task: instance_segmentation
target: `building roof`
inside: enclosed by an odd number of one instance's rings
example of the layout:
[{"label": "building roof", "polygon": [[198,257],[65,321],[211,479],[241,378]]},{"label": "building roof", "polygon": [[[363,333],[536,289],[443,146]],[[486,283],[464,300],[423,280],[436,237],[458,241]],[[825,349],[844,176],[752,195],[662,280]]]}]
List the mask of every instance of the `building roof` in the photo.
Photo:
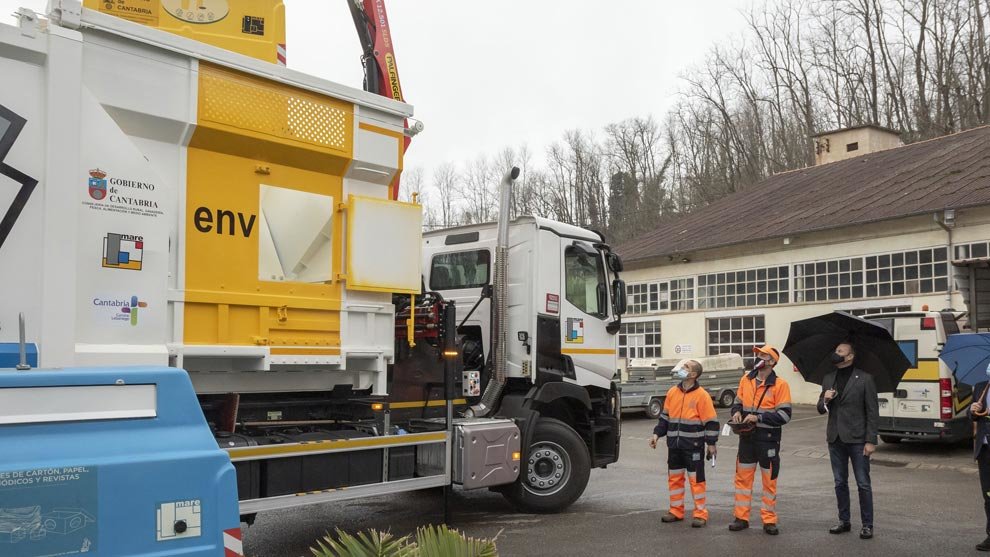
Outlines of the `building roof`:
[{"label": "building roof", "polygon": [[[659,228],[619,245],[617,251],[628,263],[692,252],[930,213],[950,208],[957,209],[990,204],[990,125],[951,135],[827,164],[777,174],[744,191],[731,194],[693,212],[664,223]],[[756,212],[764,225],[754,226]]]},{"label": "building roof", "polygon": [[842,132],[868,128],[877,130],[900,136],[902,132],[897,130],[874,124],[861,124],[863,125],[858,125],[821,132],[811,135],[810,137],[815,138]]}]

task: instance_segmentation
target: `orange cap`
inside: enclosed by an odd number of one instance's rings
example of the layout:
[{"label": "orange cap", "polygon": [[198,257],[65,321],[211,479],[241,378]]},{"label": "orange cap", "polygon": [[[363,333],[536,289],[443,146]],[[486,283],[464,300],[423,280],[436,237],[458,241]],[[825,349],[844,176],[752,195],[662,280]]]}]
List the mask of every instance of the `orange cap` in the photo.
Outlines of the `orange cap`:
[{"label": "orange cap", "polygon": [[762,353],[767,355],[773,358],[775,362],[780,362],[780,354],[778,350],[772,346],[768,344],[764,344],[763,346],[754,346],[752,350],[754,354],[758,353]]}]

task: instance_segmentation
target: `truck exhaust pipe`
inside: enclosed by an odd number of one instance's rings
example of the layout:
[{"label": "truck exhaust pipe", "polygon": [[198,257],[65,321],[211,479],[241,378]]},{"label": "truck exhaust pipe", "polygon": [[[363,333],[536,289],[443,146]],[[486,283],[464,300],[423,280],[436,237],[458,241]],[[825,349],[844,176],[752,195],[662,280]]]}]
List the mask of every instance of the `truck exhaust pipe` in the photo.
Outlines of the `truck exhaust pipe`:
[{"label": "truck exhaust pipe", "polygon": [[475,417],[483,417],[490,414],[499,400],[506,384],[507,366],[507,328],[508,258],[509,226],[513,183],[521,173],[518,167],[513,168],[502,177],[500,192],[499,215],[495,253],[493,322],[491,355],[493,354],[494,373],[484,392],[480,403],[469,408],[466,414]]}]

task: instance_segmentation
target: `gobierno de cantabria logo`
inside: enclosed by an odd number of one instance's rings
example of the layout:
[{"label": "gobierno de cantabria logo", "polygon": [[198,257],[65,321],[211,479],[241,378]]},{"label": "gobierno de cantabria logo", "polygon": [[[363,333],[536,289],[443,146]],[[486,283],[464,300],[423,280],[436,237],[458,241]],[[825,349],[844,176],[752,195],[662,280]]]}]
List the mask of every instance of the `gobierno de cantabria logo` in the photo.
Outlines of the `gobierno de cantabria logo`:
[{"label": "gobierno de cantabria logo", "polygon": [[99,201],[105,199],[107,192],[107,173],[97,168],[89,171],[88,190],[90,197]]}]

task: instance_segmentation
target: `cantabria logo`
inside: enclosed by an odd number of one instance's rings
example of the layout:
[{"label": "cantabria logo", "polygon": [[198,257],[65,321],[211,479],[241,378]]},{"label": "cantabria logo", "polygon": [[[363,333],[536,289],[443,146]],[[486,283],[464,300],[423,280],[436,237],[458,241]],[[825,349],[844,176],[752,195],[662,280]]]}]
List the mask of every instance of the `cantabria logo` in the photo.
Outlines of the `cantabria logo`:
[{"label": "cantabria logo", "polygon": [[138,325],[138,316],[140,308],[147,308],[148,304],[144,301],[140,301],[136,295],[132,295],[129,300],[93,298],[93,306],[104,307],[117,308],[118,311],[110,318],[115,321],[129,321],[132,326]]}]

